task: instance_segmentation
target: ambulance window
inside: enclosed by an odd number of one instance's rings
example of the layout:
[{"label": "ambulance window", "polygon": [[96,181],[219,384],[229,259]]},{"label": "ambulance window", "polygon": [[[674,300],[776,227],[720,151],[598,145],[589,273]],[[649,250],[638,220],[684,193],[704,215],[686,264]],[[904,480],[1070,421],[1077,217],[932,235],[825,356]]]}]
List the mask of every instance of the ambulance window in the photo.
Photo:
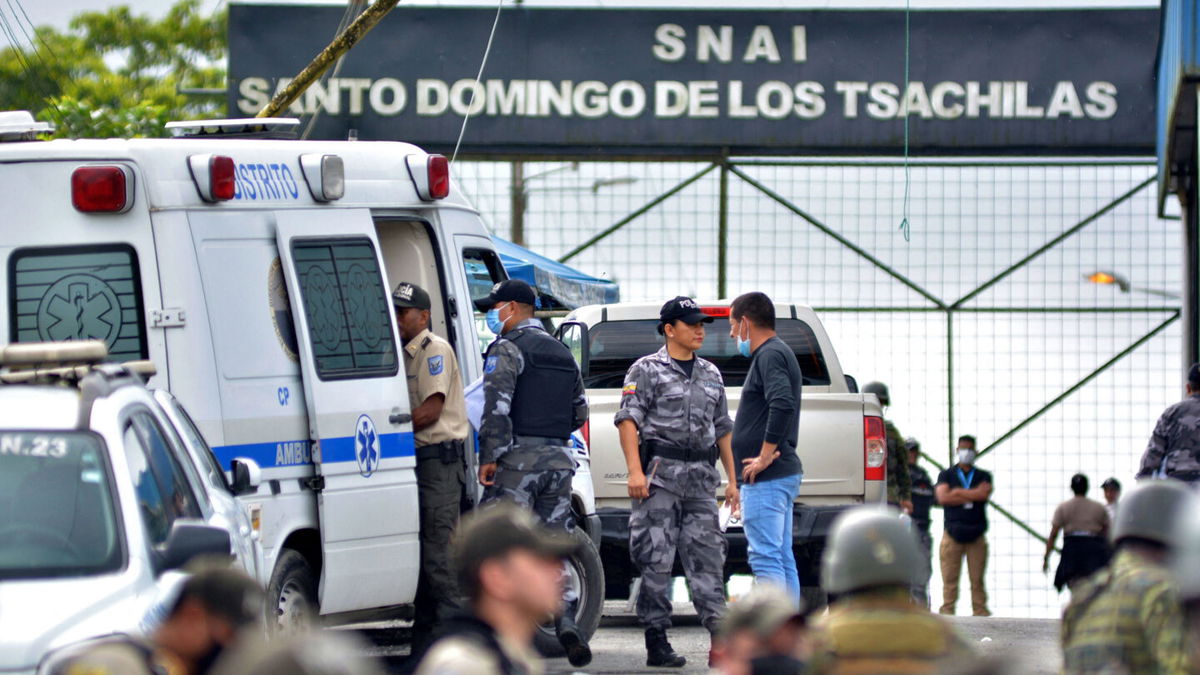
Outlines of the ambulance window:
[{"label": "ambulance window", "polygon": [[494,284],[507,278],[502,266],[496,254],[492,251],[484,249],[465,249],[463,253],[464,265],[477,332],[480,342],[480,352],[485,351],[495,336],[487,327],[484,314],[474,309],[473,302],[487,296]]},{"label": "ambulance window", "polygon": [[122,244],[20,249],[10,255],[8,271],[9,280],[10,334],[16,342],[30,342],[98,339],[106,342],[111,356],[116,360],[134,360],[148,358],[144,321],[143,300],[136,253],[132,247]]},{"label": "ambulance window", "polygon": [[368,238],[328,240],[302,240],[293,244],[293,253],[317,374],[322,380],[390,376],[397,372],[397,355],[391,325],[389,296],[385,291],[375,251]]}]

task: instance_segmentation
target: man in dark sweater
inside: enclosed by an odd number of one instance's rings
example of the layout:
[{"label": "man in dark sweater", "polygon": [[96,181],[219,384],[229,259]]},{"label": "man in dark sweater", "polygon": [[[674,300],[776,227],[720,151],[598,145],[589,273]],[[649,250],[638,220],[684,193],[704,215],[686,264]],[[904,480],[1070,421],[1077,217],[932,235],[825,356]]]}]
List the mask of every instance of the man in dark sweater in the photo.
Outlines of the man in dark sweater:
[{"label": "man in dark sweater", "polygon": [[800,584],[793,551],[793,503],[798,494],[802,476],[802,468],[797,449],[802,380],[801,372],[793,350],[776,335],[774,303],[762,292],[751,292],[735,298],[730,311],[731,336],[737,341],[739,352],[751,360],[736,416],[732,443],[737,465],[741,467],[740,483],[743,520],[750,567],[758,582],[771,582],[786,590],[798,608],[800,599]]}]

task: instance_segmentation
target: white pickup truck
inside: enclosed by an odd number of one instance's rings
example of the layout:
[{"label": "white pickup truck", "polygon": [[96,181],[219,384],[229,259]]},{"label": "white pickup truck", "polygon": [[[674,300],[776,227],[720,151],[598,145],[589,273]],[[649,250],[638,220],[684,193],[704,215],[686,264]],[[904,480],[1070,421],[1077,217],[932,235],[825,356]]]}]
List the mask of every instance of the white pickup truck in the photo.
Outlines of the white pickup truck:
[{"label": "white pickup truck", "polygon": [[[880,405],[874,396],[859,394],[854,380],[843,373],[831,343],[813,309],[799,305],[776,304],[777,334],[794,350],[804,377],[798,447],[805,475],[794,508],[794,548],[806,600],[820,602],[823,597],[818,586],[820,558],[831,522],[841,511],[858,504],[884,501],[886,490],[886,442]],[[589,446],[597,512],[601,525],[601,553],[609,598],[628,597],[630,582],[638,574],[629,559],[627,470],[612,417],[619,406],[625,373],[637,358],[659,350],[664,340],[656,331],[660,306],[656,304],[621,304],[585,306],[569,313],[557,334],[572,351],[581,368],[590,406],[590,420],[584,431]],[[724,377],[731,415],[735,416],[749,360],[739,355],[728,331],[729,301],[701,303],[703,311],[717,319],[710,327],[699,355],[717,365]],[[726,575],[748,573],[745,537],[739,525],[729,526]]]}]

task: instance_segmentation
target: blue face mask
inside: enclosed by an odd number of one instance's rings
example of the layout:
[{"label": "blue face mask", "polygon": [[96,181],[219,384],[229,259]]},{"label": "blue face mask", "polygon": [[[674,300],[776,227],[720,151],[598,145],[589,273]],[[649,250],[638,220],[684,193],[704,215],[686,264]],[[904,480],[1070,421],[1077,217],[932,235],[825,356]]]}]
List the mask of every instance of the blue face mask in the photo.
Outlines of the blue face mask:
[{"label": "blue face mask", "polygon": [[485,316],[486,325],[493,334],[498,335],[502,334],[504,327],[504,323],[500,318],[499,307],[494,307],[487,312]]},{"label": "blue face mask", "polygon": [[736,346],[738,353],[747,358],[751,358],[751,344],[749,339],[743,339],[739,334],[736,338]]}]

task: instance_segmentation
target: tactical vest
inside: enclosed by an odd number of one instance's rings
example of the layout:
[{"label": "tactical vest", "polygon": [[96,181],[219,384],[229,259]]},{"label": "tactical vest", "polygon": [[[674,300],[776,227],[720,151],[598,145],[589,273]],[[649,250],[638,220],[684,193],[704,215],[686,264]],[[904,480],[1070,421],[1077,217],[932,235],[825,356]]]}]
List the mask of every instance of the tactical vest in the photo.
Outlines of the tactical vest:
[{"label": "tactical vest", "polygon": [[540,329],[529,328],[515,330],[504,336],[521,351],[524,361],[524,368],[517,380],[509,414],[515,436],[535,436],[568,439],[573,431],[575,386],[579,370],[569,349],[559,341]]}]

